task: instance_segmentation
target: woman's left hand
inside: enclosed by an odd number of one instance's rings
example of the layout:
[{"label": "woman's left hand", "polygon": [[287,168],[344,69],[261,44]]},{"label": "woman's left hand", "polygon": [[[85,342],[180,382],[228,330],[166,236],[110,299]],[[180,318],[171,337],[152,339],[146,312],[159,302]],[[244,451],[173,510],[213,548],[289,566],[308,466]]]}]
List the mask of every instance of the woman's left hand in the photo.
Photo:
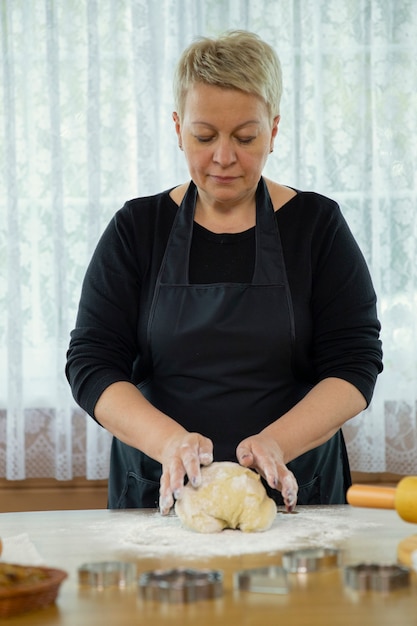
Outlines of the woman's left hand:
[{"label": "woman's left hand", "polygon": [[260,433],[243,440],[238,446],[236,450],[236,454],[239,464],[245,467],[255,469],[266,481],[271,488],[281,491],[285,506],[287,511],[291,512],[296,506],[298,490],[298,485],[293,473],[285,465],[283,459],[284,457],[283,452],[276,441],[264,434]]}]

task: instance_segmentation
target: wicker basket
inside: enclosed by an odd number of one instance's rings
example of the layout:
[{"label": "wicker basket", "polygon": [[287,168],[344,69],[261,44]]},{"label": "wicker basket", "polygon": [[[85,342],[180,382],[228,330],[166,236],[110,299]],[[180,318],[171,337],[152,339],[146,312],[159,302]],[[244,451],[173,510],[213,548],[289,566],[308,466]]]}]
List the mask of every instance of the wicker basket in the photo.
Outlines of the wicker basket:
[{"label": "wicker basket", "polygon": [[41,570],[45,577],[38,581],[29,583],[22,582],[16,585],[0,586],[0,618],[13,616],[18,614],[35,610],[48,606],[54,602],[58,594],[59,588],[63,580],[67,577],[67,573],[62,570],[43,567],[32,568],[27,566],[17,566],[13,565],[13,567],[20,567],[30,573],[31,570]]}]

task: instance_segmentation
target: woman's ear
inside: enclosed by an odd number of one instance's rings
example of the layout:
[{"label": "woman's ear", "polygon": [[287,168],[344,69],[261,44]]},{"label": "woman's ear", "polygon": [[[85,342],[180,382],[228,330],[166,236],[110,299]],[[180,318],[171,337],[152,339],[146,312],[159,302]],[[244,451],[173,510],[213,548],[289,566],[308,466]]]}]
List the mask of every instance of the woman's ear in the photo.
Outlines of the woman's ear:
[{"label": "woman's ear", "polygon": [[177,135],[178,139],[178,144],[180,148],[181,149],[182,149],[181,130],[181,126],[180,119],[178,114],[175,110],[172,114],[172,118],[174,122],[175,127],[175,131]]},{"label": "woman's ear", "polygon": [[280,116],[278,115],[273,118],[273,122],[272,126],[271,135],[270,152],[272,152],[274,147],[274,141],[278,133],[278,129],[280,120]]}]

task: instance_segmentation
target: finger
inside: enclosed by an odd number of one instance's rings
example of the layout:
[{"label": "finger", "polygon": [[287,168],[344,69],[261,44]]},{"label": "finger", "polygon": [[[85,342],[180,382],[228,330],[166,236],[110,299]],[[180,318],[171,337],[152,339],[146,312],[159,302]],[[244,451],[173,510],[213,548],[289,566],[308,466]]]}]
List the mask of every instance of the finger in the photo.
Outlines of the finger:
[{"label": "finger", "polygon": [[203,438],[200,443],[199,450],[199,460],[200,464],[204,466],[209,465],[213,462],[213,444],[211,440],[207,438]]},{"label": "finger", "polygon": [[198,434],[194,434],[191,439],[181,446],[181,457],[187,475],[191,483],[194,487],[198,487],[201,483],[201,474],[200,465],[210,465],[213,461],[213,444],[211,440]]},{"label": "finger", "polygon": [[284,503],[288,512],[292,512],[295,508],[297,502],[298,486],[297,482],[294,476],[291,472],[287,471],[286,475],[281,479],[282,491],[281,491],[284,501]]},{"label": "finger", "polygon": [[159,503],[159,507],[161,515],[168,515],[170,511],[174,504],[174,499],[172,495],[173,494],[164,495],[160,494]]},{"label": "finger", "polygon": [[261,473],[270,487],[274,489],[280,490],[283,498],[286,509],[289,512],[293,511],[296,505],[298,490],[298,484],[293,474],[285,465],[273,463],[267,461],[263,463]]},{"label": "finger", "polygon": [[213,461],[213,454],[211,453],[204,452],[200,452],[199,457],[200,464],[204,466],[210,465]]},{"label": "finger", "polygon": [[160,497],[159,504],[161,512],[163,515],[167,514],[174,504],[174,499],[179,499],[184,485],[185,469],[180,457],[175,457],[168,463],[163,466],[163,470],[160,481]]},{"label": "finger", "polygon": [[261,472],[265,479],[267,483],[271,488],[275,490],[279,488],[279,473],[276,464],[271,462],[272,463],[264,463],[263,467]]},{"label": "finger", "polygon": [[213,461],[213,443],[208,437],[199,436],[199,460],[200,464],[205,466],[210,465]]},{"label": "finger", "polygon": [[180,456],[186,474],[192,486],[197,488],[201,483],[201,477],[200,464],[199,449],[195,442],[191,443],[187,442],[182,444],[180,450]]},{"label": "finger", "polygon": [[172,492],[170,486],[170,481],[168,472],[163,472],[160,483],[159,502],[159,508],[162,515],[167,515],[174,504],[174,500]]},{"label": "finger", "polygon": [[244,445],[238,445],[236,452],[237,459],[240,465],[244,467],[251,467],[254,463],[254,458],[253,454],[251,450],[248,446]]}]

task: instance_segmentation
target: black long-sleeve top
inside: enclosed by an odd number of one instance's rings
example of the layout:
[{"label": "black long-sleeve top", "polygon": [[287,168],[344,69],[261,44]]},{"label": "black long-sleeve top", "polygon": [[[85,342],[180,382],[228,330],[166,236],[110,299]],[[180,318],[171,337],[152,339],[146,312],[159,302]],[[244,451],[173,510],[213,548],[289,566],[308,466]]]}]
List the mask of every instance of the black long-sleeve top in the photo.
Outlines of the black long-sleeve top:
[{"label": "black long-sleeve top", "polygon": [[[352,383],[370,403],[377,376],[382,369],[382,354],[379,336],[380,326],[376,312],[376,297],[365,260],[337,204],[328,198],[312,192],[299,192],[275,213],[281,238],[295,321],[295,342],[293,348],[293,368],[296,378],[312,385],[327,377],[337,377]],[[178,207],[169,195],[169,190],[158,195],[131,200],[115,215],[100,239],[85,276],[76,324],[71,336],[66,372],[74,397],[80,406],[93,416],[96,402],[108,385],[119,381],[128,381],[137,384],[151,375],[151,364],[146,344],[146,328],[154,286],[172,224]],[[250,282],[254,264],[255,250],[255,227],[242,233],[219,235],[194,224],[190,261],[190,281],[194,283],[235,282]]]}]

